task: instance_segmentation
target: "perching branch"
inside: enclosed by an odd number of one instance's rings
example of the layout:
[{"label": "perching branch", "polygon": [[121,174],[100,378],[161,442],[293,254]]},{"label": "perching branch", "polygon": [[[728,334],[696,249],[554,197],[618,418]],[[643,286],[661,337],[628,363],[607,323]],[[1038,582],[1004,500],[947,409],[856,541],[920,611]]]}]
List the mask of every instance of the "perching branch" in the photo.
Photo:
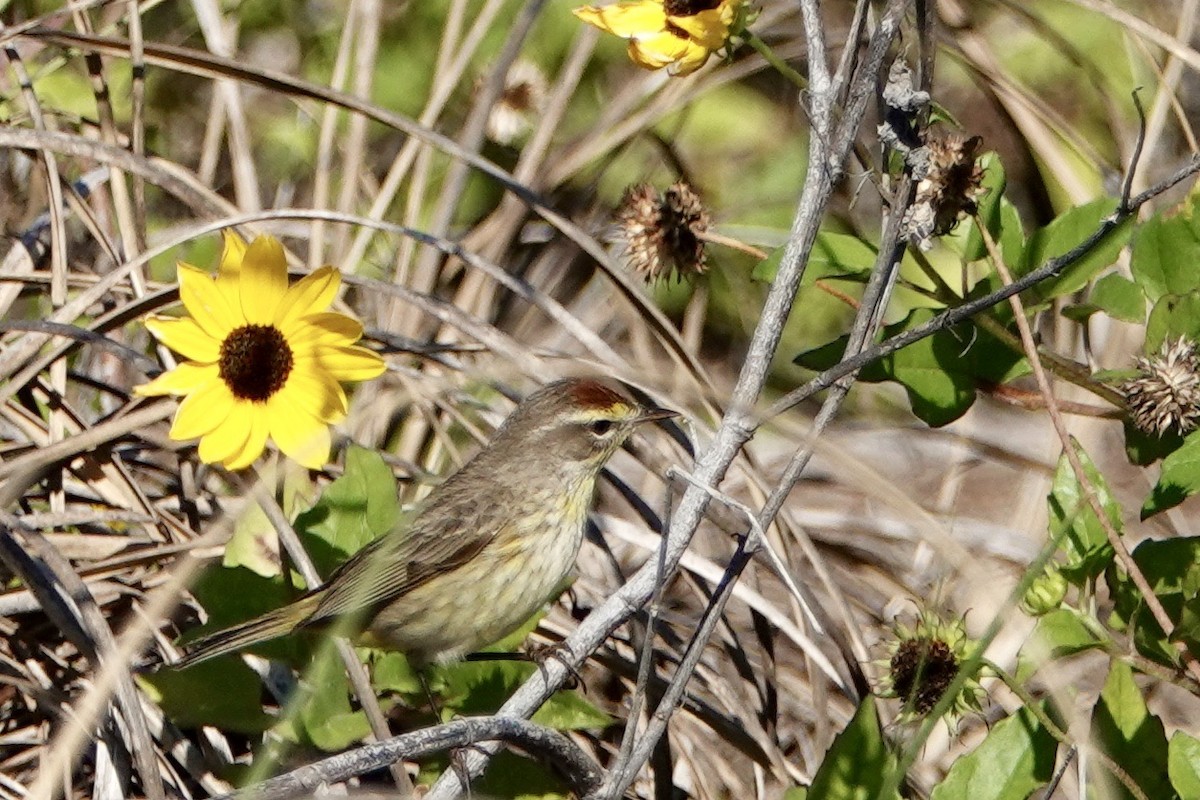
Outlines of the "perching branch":
[{"label": "perching branch", "polygon": [[506,742],[520,747],[539,759],[555,766],[568,781],[573,792],[580,797],[586,796],[598,786],[602,777],[600,767],[581,749],[562,733],[521,719],[497,716],[464,718],[363,746],[304,766],[285,774],[215,799],[278,800],[302,796],[324,785],[341,781],[389,766],[405,759],[417,759],[436,753],[486,742]]}]

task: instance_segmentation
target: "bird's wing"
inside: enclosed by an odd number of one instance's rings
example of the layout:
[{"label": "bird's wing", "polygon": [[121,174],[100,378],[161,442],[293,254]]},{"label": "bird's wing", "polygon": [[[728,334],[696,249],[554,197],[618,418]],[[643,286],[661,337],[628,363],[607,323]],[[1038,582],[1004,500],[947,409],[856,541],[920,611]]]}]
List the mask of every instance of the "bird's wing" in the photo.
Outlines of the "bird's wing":
[{"label": "bird's wing", "polygon": [[370,543],[342,564],[320,591],[321,601],[305,624],[324,622],[331,618],[365,612],[372,608],[400,597],[435,576],[459,567],[475,556],[494,536],[497,529],[490,518],[499,511],[497,507],[480,508],[475,502],[461,501],[448,503],[444,513],[432,514],[430,508],[419,514],[410,529],[394,531]]}]

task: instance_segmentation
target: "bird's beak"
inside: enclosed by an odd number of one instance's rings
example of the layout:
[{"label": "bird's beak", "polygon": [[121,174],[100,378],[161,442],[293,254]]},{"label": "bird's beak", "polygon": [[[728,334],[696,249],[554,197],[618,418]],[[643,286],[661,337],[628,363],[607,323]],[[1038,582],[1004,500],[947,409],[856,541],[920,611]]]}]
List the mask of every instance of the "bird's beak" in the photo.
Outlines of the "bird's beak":
[{"label": "bird's beak", "polygon": [[645,409],[642,414],[634,418],[633,422],[637,424],[658,421],[679,416],[679,412],[673,410],[661,408],[652,408],[650,409]]}]

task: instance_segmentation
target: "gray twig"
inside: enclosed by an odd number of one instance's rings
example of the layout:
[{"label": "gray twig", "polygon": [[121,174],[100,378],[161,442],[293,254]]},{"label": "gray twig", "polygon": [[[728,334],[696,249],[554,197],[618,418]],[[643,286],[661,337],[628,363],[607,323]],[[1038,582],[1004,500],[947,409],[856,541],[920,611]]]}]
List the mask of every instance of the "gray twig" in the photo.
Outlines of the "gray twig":
[{"label": "gray twig", "polygon": [[527,721],[510,717],[467,717],[360,747],[302,767],[280,776],[214,799],[280,800],[316,790],[323,785],[345,780],[408,759],[416,759],[435,753],[485,742],[508,742],[555,766],[568,781],[574,793],[581,797],[588,796],[601,781],[602,771],[592,758],[562,733]]}]

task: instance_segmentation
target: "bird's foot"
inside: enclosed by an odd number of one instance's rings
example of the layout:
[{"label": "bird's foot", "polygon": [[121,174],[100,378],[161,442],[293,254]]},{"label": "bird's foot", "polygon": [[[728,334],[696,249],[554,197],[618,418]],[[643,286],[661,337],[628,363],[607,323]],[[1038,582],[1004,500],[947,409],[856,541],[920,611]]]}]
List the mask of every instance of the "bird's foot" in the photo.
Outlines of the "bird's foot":
[{"label": "bird's foot", "polygon": [[545,670],[545,662],[552,659],[558,662],[567,670],[569,677],[565,689],[574,689],[584,685],[579,672],[571,662],[571,653],[569,648],[564,642],[552,643],[531,643],[526,644],[524,648],[527,656],[538,666],[544,680],[549,680]]}]

